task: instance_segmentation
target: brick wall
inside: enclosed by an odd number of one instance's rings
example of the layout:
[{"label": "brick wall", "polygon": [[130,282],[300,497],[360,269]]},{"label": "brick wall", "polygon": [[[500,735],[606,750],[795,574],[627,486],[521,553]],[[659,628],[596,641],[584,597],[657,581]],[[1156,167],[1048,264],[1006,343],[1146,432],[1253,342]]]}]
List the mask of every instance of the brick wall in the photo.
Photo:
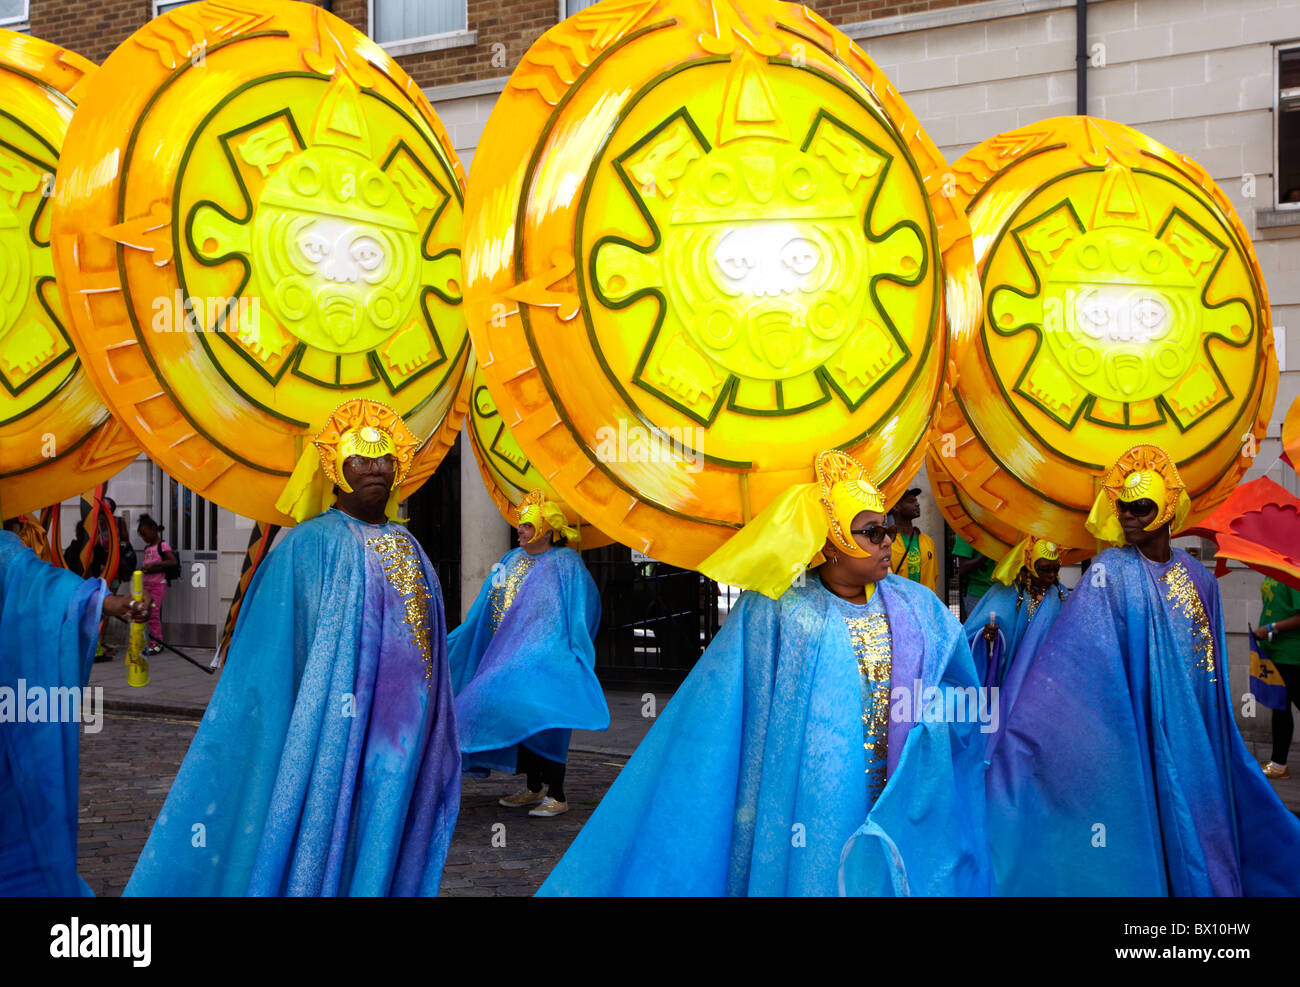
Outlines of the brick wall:
[{"label": "brick wall", "polygon": [[[396,60],[423,88],[507,76],[531,44],[556,22],[557,0],[468,0],[468,29],[477,32],[477,44],[399,56]],[[152,17],[152,0],[31,0],[30,34],[79,53],[95,63],[102,63],[117,46]],[[816,0],[808,5],[836,24],[858,23],[879,18],[941,9],[972,3],[979,0]],[[367,0],[313,0],[364,33],[368,31]]]}]

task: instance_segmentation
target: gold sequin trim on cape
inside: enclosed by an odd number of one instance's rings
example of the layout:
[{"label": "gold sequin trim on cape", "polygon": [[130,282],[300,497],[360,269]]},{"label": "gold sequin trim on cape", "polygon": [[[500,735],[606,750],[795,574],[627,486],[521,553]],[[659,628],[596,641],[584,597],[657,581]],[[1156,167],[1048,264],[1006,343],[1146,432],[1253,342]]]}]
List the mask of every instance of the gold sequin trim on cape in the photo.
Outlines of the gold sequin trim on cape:
[{"label": "gold sequin trim on cape", "polygon": [[872,804],[886,785],[888,727],[889,723],[892,658],[890,631],[887,617],[882,611],[860,617],[844,617],[862,678],[863,710],[862,717],[868,793]]},{"label": "gold sequin trim on cape", "polygon": [[1177,563],[1159,579],[1168,588],[1164,598],[1173,603],[1175,608],[1192,624],[1194,650],[1196,658],[1196,667],[1205,669],[1210,674],[1210,681],[1215,681],[1215,658],[1213,637],[1205,609],[1190,575],[1182,563]]},{"label": "gold sequin trim on cape", "polygon": [[366,546],[378,554],[386,579],[404,600],[404,621],[424,664],[426,680],[431,678],[433,669],[429,630],[429,614],[428,603],[431,597],[422,564],[412,545],[410,537],[403,534],[390,533],[366,539]]},{"label": "gold sequin trim on cape", "polygon": [[515,561],[502,579],[500,570],[492,574],[493,586],[489,595],[489,600],[492,610],[492,628],[494,632],[498,629],[506,613],[512,605],[527,574],[537,562],[533,556],[523,555]]}]

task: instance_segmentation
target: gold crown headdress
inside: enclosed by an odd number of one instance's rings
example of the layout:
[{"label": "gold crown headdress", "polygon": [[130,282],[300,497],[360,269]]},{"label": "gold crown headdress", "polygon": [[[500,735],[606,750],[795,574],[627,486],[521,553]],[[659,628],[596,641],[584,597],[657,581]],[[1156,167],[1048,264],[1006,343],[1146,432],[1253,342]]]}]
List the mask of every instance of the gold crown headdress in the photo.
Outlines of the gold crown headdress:
[{"label": "gold crown headdress", "polygon": [[852,520],[864,510],[885,514],[884,496],[867,478],[865,468],[848,454],[837,451],[820,452],[814,463],[815,482],[793,485],[699,565],[701,572],[718,582],[755,590],[776,600],[805,568],[822,563],[821,550],[828,538],[846,554],[864,559],[868,554],[851,535]]},{"label": "gold crown headdress", "polygon": [[534,534],[529,544],[534,543],[545,536],[549,537],[552,532],[558,532],[569,542],[577,542],[579,538],[578,528],[570,523],[562,507],[556,502],[546,500],[542,490],[534,489],[529,492],[512,512],[513,520],[516,527],[531,523],[534,529]]},{"label": "gold crown headdress", "polygon": [[1143,529],[1151,532],[1169,522],[1174,532],[1184,526],[1192,504],[1180,475],[1170,456],[1158,446],[1145,444],[1135,446],[1122,454],[1104,478],[1084,527],[1101,540],[1120,545],[1126,544],[1118,518],[1117,501],[1132,502],[1145,499],[1153,500],[1157,507],[1157,517]]},{"label": "gold crown headdress", "polygon": [[867,557],[866,553],[850,535],[853,518],[864,510],[885,514],[884,495],[865,477],[864,467],[847,454],[837,451],[822,451],[817,457],[815,466],[820,492],[819,500],[826,513],[831,540],[846,553],[855,557]]},{"label": "gold crown headdress", "polygon": [[992,574],[992,579],[1005,585],[1013,585],[1022,567],[1028,569],[1031,573],[1035,572],[1035,564],[1038,559],[1059,560],[1059,547],[1053,542],[1033,536],[1026,536],[1002,558]]},{"label": "gold crown headdress", "polygon": [[350,493],[352,489],[344,477],[343,464],[353,454],[376,459],[390,454],[396,461],[393,485],[385,511],[390,520],[397,520],[397,505],[401,498],[401,486],[410,470],[419,441],[395,410],[381,402],[368,399],[353,399],[336,407],[321,430],[304,450],[289,481],[276,504],[277,509],[300,522],[316,515],[332,506],[336,498],[334,488]]}]

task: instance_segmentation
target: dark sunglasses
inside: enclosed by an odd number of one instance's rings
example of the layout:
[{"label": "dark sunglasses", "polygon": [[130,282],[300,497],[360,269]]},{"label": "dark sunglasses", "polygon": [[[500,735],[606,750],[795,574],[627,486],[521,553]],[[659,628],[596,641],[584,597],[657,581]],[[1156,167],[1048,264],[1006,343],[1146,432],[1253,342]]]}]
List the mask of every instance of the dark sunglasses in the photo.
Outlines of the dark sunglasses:
[{"label": "dark sunglasses", "polygon": [[880,545],[887,535],[891,541],[896,538],[898,529],[891,514],[885,517],[885,524],[871,524],[863,529],[851,529],[850,533],[854,535],[864,535],[873,545]]},{"label": "dark sunglasses", "polygon": [[1154,501],[1145,498],[1135,501],[1116,500],[1116,507],[1117,514],[1122,513],[1126,513],[1135,517],[1139,517],[1156,510],[1157,506]]}]

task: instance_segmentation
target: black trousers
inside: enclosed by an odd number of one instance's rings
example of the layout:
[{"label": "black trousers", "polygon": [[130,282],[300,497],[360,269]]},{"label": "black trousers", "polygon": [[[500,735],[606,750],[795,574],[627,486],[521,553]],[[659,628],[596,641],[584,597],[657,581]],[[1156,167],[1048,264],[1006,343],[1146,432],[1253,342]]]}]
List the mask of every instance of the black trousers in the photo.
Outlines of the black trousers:
[{"label": "black trousers", "polygon": [[566,801],[563,787],[566,764],[549,760],[521,744],[517,748],[517,772],[526,774],[528,790],[536,792],[541,790],[543,784],[548,785],[547,792],[552,798],[562,802]]},{"label": "black trousers", "polygon": [[1273,710],[1272,715],[1272,733],[1273,739],[1272,762],[1285,766],[1294,731],[1294,723],[1291,704],[1300,705],[1300,665],[1276,662],[1275,666],[1279,671],[1287,690],[1287,707],[1283,710]]}]

